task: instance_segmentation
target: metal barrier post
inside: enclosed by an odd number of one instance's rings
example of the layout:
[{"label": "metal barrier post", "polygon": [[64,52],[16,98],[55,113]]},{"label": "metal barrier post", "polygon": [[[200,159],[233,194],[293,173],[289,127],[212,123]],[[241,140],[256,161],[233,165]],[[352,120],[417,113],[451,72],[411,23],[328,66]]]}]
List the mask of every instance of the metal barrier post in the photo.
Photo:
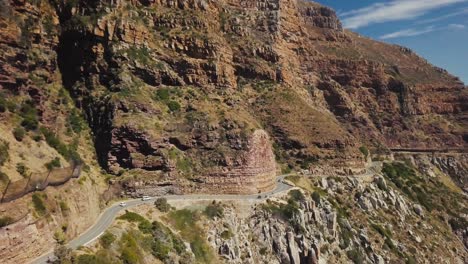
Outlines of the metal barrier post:
[{"label": "metal barrier post", "polygon": [[0,203],[3,203],[4,197],[5,196],[9,186],[11,182],[11,180],[9,179],[6,187],[4,191],[3,192],[2,197],[0,201]]}]

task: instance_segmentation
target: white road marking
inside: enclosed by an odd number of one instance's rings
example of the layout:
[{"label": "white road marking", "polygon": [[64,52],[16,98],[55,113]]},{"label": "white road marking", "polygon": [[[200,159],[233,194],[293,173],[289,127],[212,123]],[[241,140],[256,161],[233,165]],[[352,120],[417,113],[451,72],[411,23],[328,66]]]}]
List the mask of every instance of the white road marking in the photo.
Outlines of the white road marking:
[{"label": "white road marking", "polygon": [[102,232],[92,239],[84,244],[84,246],[86,246],[93,242],[97,239],[103,234],[104,234],[105,231],[102,231]]}]

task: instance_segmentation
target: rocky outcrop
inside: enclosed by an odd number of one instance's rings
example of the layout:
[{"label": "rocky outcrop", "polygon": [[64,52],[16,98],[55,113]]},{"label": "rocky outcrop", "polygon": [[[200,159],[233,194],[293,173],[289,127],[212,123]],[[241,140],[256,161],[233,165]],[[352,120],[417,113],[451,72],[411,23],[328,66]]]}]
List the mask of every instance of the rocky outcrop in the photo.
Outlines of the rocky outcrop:
[{"label": "rocky outcrop", "polygon": [[431,163],[444,173],[448,175],[466,192],[468,191],[468,155],[464,154],[447,154],[445,155],[441,154],[437,155],[437,154],[432,156]]},{"label": "rocky outcrop", "polygon": [[[297,200],[300,196],[283,194],[252,206],[249,212],[244,205],[240,207],[225,205],[224,216],[215,218],[207,223],[208,241],[223,260],[228,263],[346,263],[357,259],[367,263],[376,263],[399,262],[406,258],[455,262],[463,263],[467,256],[462,243],[452,235],[450,239],[441,233],[436,232],[427,208],[415,203],[412,198],[400,190],[384,176],[376,175],[370,179],[359,177],[328,177],[312,178],[315,191],[311,196],[307,193],[304,197]],[[400,254],[403,250],[409,248],[418,249],[415,253],[403,258]],[[448,252],[445,243],[451,243],[458,250]],[[440,219],[441,227],[445,230],[451,229],[445,221]],[[460,233],[465,231],[461,228]]]},{"label": "rocky outcrop", "polygon": [[[241,156],[237,158],[241,160],[235,163],[240,165],[235,166],[229,165],[225,168],[221,168],[217,171],[205,177],[200,178],[202,184],[198,185],[200,189],[196,192],[204,193],[208,192],[213,193],[244,194],[253,194],[272,190],[276,185],[276,178],[277,168],[271,142],[267,133],[262,130],[256,130],[249,140],[246,152]],[[232,164],[233,162],[228,162]]]}]

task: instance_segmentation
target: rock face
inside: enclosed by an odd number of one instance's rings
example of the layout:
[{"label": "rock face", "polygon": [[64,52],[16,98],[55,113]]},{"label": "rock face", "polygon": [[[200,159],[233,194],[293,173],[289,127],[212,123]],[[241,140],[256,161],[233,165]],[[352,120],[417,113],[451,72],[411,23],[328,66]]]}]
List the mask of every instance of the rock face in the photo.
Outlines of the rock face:
[{"label": "rock face", "polygon": [[[428,218],[424,217],[425,210],[391,185],[382,185],[383,178],[373,182],[367,182],[363,179],[351,177],[337,181],[332,178],[328,179],[329,185],[326,197],[311,199],[309,195],[299,201],[291,202],[291,196],[275,197],[264,203],[253,205],[251,209],[225,206],[224,215],[207,223],[208,241],[225,263],[337,263],[346,263],[358,259],[366,263],[375,263],[400,262],[403,258],[397,254],[401,251],[391,251],[388,247],[401,250],[406,248],[419,249],[411,257],[420,261],[428,260],[452,263],[463,263],[466,259],[467,255],[460,240],[455,239],[455,234],[451,234],[452,238],[448,239],[441,233],[435,231]],[[284,202],[292,206],[287,217],[278,210]],[[458,252],[445,250],[446,242],[457,248]],[[319,180],[315,180],[314,186],[318,187]],[[365,202],[369,206],[362,206]],[[431,249],[428,245],[435,245]]]},{"label": "rock face", "polygon": [[277,172],[275,159],[268,134],[262,130],[257,130],[252,135],[248,143],[247,149],[246,153],[241,156],[237,166],[233,167],[222,168],[206,177],[201,178],[202,184],[200,184],[200,189],[196,192],[207,193],[205,192],[214,193],[249,194],[270,191],[276,186],[276,172]]},{"label": "rock face", "polygon": [[[69,90],[77,106],[83,110],[94,135],[96,149],[101,166],[115,174],[134,169],[188,176],[217,174],[219,166],[232,170],[228,160],[246,151],[247,142],[254,130],[263,129],[270,135],[281,162],[291,167],[317,165],[363,168],[364,161],[357,148],[363,144],[373,147],[466,147],[466,114],[468,94],[462,82],[446,72],[429,64],[406,48],[372,41],[343,29],[333,10],[315,3],[295,0],[153,1],[103,1],[85,1],[56,1],[52,4],[11,1],[6,2],[2,47],[8,55],[2,57],[1,83],[3,88],[28,90],[37,100],[41,95],[41,89],[27,81],[23,52],[17,45],[21,39],[48,56],[27,69],[40,68],[44,76],[60,71],[63,85]],[[191,161],[189,170],[168,153],[175,147],[181,152],[182,159]],[[28,23],[12,19],[19,13],[30,19]],[[50,19],[37,15],[47,10]],[[52,78],[46,78],[48,83],[60,82]],[[50,114],[43,115],[44,119],[54,117]]]},{"label": "rock face", "polygon": [[445,155],[434,155],[431,159],[431,163],[443,172],[450,176],[465,192],[468,191],[468,155],[464,154],[449,154]]},{"label": "rock face", "polygon": [[[245,151],[253,131],[263,129],[270,135],[281,162],[293,167],[300,166],[307,169],[312,164],[335,167],[353,167],[355,171],[363,168],[364,160],[357,149],[360,145],[393,147],[466,146],[466,128],[467,91],[458,79],[432,66],[407,49],[370,40],[343,29],[333,10],[315,3],[292,0],[264,0],[254,1],[226,0],[220,1],[98,1],[91,3],[79,1],[71,5],[56,1],[55,10],[62,28],[58,40],[58,60],[64,83],[86,115],[95,137],[95,144],[101,166],[115,174],[128,170],[142,169],[152,175],[160,172],[192,178],[197,175],[252,173],[253,171],[240,172],[250,166],[244,163],[234,164]],[[169,155],[174,148],[180,151],[179,156]]]}]

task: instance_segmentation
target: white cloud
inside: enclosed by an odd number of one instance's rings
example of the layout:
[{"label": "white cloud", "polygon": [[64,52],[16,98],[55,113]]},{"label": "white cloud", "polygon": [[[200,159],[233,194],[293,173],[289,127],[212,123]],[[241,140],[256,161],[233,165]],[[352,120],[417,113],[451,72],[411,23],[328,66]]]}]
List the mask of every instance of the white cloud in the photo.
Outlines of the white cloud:
[{"label": "white cloud", "polygon": [[401,37],[407,37],[420,35],[432,32],[439,29],[432,26],[427,27],[422,29],[414,29],[414,28],[397,31],[392,33],[386,34],[380,37],[380,39],[389,39]]},{"label": "white cloud", "polygon": [[384,3],[376,3],[364,8],[349,11],[340,14],[343,18],[343,23],[346,28],[355,29],[377,23],[382,23],[384,22],[413,19],[421,16],[432,10],[458,3],[467,2],[468,0],[391,0],[390,2]]},{"label": "white cloud", "polygon": [[436,31],[445,30],[460,30],[465,28],[465,25],[461,24],[449,24],[449,25],[442,27],[429,26],[421,29],[411,28],[398,31],[380,36],[382,37],[379,38],[384,40],[389,39],[401,37],[408,37],[421,35],[429,33]]},{"label": "white cloud", "polygon": [[462,29],[466,28],[465,27],[465,25],[461,24],[450,24],[449,26],[448,24],[448,28],[457,30]]},{"label": "white cloud", "polygon": [[450,18],[458,16],[465,14],[468,14],[468,8],[465,8],[458,11],[441,16],[429,19],[427,19],[421,20],[416,22],[416,24],[424,24],[431,23],[444,20]]}]

